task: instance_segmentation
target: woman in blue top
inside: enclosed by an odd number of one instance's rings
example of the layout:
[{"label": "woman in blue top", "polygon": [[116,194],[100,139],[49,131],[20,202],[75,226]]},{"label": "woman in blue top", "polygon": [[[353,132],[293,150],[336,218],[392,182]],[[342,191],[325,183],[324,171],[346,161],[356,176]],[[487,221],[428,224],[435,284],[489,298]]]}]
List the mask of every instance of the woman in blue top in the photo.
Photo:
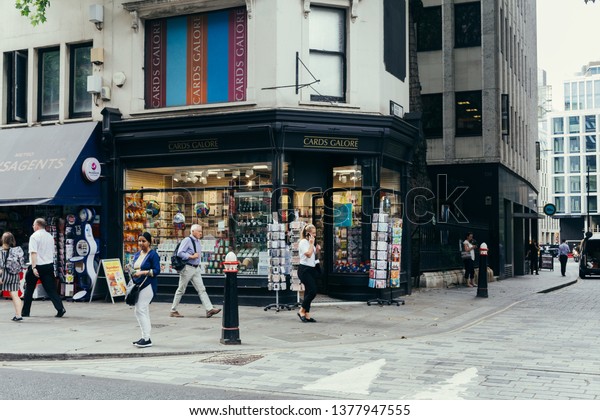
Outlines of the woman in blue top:
[{"label": "woman in blue top", "polygon": [[142,285],[139,294],[138,299],[135,305],[135,315],[141,329],[142,334],[142,338],[136,342],[132,342],[134,346],[142,348],[153,346],[150,339],[151,327],[151,323],[149,309],[149,305],[157,292],[157,277],[160,272],[160,258],[156,251],[150,248],[152,237],[150,233],[144,232],[138,237],[138,246],[140,250],[134,255],[133,262],[133,269],[130,273],[134,283]]}]

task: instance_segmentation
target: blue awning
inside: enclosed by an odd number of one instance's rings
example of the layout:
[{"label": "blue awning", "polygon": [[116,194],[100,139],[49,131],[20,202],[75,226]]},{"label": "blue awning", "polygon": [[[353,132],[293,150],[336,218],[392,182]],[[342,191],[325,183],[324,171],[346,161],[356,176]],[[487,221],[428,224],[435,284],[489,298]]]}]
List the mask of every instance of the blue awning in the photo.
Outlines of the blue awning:
[{"label": "blue awning", "polygon": [[101,205],[100,182],[91,183],[85,180],[82,174],[82,164],[87,157],[99,158],[98,146],[100,131],[98,122],[81,123],[35,127],[4,129],[0,130],[0,206],[35,205],[81,205],[96,206]]}]

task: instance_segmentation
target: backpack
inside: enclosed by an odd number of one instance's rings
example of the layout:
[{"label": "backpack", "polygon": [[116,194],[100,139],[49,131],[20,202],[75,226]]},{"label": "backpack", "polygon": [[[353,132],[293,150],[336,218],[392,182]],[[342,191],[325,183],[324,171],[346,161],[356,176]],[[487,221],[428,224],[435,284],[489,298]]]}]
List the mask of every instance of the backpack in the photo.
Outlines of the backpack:
[{"label": "backpack", "polygon": [[[177,255],[178,253],[179,248],[184,239],[178,243],[175,248],[171,257],[171,264],[172,268],[176,270],[178,273],[181,272],[186,265],[186,261]],[[196,253],[196,248],[195,241],[191,241],[194,248],[194,253]]]},{"label": "backpack", "polygon": [[14,247],[7,250],[6,258],[3,262],[3,268],[9,273],[13,275],[19,274],[23,268],[24,262],[24,253],[21,247]]}]

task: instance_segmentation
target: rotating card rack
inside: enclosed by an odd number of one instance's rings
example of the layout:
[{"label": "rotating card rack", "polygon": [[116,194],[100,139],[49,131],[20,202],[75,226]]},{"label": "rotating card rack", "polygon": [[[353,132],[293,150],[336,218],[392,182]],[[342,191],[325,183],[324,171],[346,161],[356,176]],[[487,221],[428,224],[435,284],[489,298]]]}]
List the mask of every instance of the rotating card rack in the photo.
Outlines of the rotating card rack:
[{"label": "rotating card rack", "polygon": [[268,223],[267,246],[269,257],[268,290],[275,290],[275,302],[264,307],[264,310],[275,309],[277,313],[282,309],[290,310],[297,304],[284,304],[279,302],[279,290],[287,290],[287,284],[291,271],[291,253],[286,238],[286,225],[279,223]]},{"label": "rotating card rack", "polygon": [[[393,289],[400,287],[401,255],[402,223],[402,219],[398,218],[390,218],[388,213],[373,213],[373,219],[371,237],[370,257],[371,265],[369,273],[369,287],[378,289],[378,297],[367,301],[367,305],[376,304],[381,306],[394,304],[398,306],[406,304],[404,300],[393,298]],[[389,298],[384,298],[383,295],[387,288],[389,291]]]}]

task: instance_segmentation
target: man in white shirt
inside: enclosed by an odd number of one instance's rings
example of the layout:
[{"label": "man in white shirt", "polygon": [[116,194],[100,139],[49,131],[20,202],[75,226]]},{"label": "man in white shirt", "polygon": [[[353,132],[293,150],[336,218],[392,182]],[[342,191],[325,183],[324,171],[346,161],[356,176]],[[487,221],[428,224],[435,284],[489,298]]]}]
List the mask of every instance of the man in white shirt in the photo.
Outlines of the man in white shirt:
[{"label": "man in white shirt", "polygon": [[30,236],[29,243],[30,264],[25,277],[25,286],[24,301],[22,313],[22,317],[29,317],[34,292],[37,284],[37,279],[41,280],[43,286],[48,296],[51,300],[57,312],[56,317],[62,317],[66,312],[59,294],[58,294],[53,265],[55,248],[54,240],[51,234],[46,231],[46,222],[42,217],[34,220],[33,227],[34,233]]}]

